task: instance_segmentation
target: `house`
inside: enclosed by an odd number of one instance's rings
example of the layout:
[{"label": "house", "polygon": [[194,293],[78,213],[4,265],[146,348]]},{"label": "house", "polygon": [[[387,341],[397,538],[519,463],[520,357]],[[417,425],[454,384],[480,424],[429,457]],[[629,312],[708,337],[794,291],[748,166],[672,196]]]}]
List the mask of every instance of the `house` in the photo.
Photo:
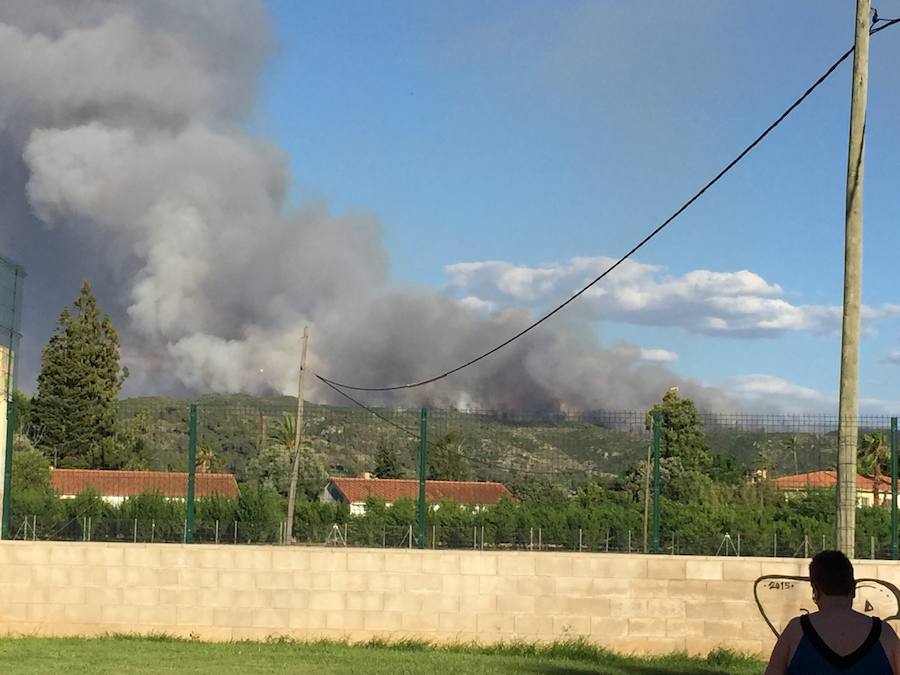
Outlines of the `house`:
[{"label": "house", "polygon": [[[379,498],[389,505],[401,498],[418,500],[419,482],[414,479],[381,479],[364,476],[362,477],[335,477],[329,480],[320,498],[321,501],[349,504],[351,514],[360,515],[365,514],[365,502],[370,497]],[[426,501],[435,504],[447,500],[477,508],[494,505],[503,497],[512,498],[512,494],[502,483],[493,482],[426,480],[425,485]]]},{"label": "house", "polygon": [[[835,489],[837,482],[837,472],[833,470],[824,470],[784,476],[774,479],[772,482],[785,492],[787,498],[791,493],[798,494],[803,494],[813,489]],[[857,498],[857,506],[873,506],[876,502],[876,484],[879,505],[891,504],[891,481],[889,477],[880,476],[877,483],[874,477],[861,474],[857,474],[856,480]]]},{"label": "house", "polygon": [[[127,498],[146,493],[158,494],[167,499],[186,500],[187,492],[188,473],[174,472],[62,469],[51,468],[50,476],[52,488],[63,498],[71,498],[88,489],[94,489],[106,503],[119,504]],[[229,498],[238,497],[238,487],[233,474],[211,473],[197,473],[195,477],[195,498],[217,496]]]}]

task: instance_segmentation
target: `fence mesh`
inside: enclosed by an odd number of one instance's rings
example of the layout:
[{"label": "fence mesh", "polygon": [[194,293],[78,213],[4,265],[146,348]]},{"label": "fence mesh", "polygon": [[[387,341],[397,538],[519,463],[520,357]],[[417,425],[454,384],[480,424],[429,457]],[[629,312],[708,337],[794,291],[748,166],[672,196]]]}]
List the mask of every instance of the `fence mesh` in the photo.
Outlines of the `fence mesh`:
[{"label": "fence mesh", "polygon": [[[638,552],[653,548],[654,507],[658,508],[659,553],[804,557],[835,546],[835,500],[838,418],[831,416],[703,414],[694,427],[673,416],[662,421],[656,449],[648,412],[535,413],[428,409],[424,446],[427,507],[421,524],[417,501],[422,445],[420,409],[364,409],[306,403],[305,407],[292,538],[297,543],[314,545]],[[11,537],[153,542],[283,543],[285,535],[297,412],[294,397],[209,396],[196,400],[196,427],[191,448],[191,403],[173,399],[143,398],[120,401],[117,435],[93,454],[75,454],[41,446],[39,430],[28,426],[27,411],[19,419],[13,475]],[[856,524],[857,556],[892,557],[890,417],[860,417]],[[502,485],[489,497],[475,495],[487,481]],[[194,501],[188,501],[192,454]],[[659,472],[658,507],[653,478]],[[378,479],[345,481],[374,474]],[[464,486],[450,489],[445,480]]]}]

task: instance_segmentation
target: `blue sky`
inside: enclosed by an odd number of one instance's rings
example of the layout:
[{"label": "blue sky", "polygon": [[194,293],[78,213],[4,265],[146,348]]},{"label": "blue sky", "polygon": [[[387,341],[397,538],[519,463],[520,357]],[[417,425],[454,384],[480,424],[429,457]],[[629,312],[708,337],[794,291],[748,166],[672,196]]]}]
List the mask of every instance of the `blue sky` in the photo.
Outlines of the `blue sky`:
[{"label": "blue sky", "polygon": [[[264,74],[251,130],[280,144],[290,160],[292,203],[322,200],[337,212],[372,211],[380,220],[397,282],[440,287],[499,306],[525,304],[537,312],[568,292],[575,277],[566,271],[572,258],[621,255],[709,178],[823,72],[852,43],[853,3],[805,2],[472,2],[312,3],[272,0],[269,5],[278,47]],[[705,330],[711,307],[722,306],[708,289],[702,303],[673,291],[666,309],[629,306],[629,285],[620,279],[621,298],[596,306],[597,332],[610,346],[620,340],[678,355],[669,365],[680,374],[759,396],[780,396],[819,408],[837,393],[840,324],[820,316],[841,302],[844,192],[850,73],[849,61],[721,184],[636,256],[647,269],[635,277],[645,292],[660,293],[698,269],[729,274],[720,280],[726,288],[746,269],[759,279],[739,299],[748,306],[742,330]],[[872,40],[865,194],[864,303],[875,310],[862,345],[861,397],[900,402],[900,366],[884,362],[900,345],[900,316],[889,305],[900,302],[894,280],[900,162],[900,74],[900,30],[887,30]],[[506,274],[493,268],[455,277],[449,265],[502,260],[519,279],[541,269],[555,280],[539,293],[525,288],[524,295],[498,290]],[[783,310],[792,316],[785,330],[759,327]],[[882,16],[900,16],[900,0],[877,3]],[[761,313],[754,308],[760,299],[784,302]]]}]

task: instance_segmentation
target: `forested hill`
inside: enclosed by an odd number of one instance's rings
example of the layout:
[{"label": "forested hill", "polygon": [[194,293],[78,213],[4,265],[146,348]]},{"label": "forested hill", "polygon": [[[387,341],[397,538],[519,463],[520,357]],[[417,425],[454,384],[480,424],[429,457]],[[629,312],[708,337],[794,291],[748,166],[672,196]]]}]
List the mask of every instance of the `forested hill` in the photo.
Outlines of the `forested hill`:
[{"label": "forested hill", "polygon": [[[452,450],[465,458],[471,478],[509,480],[522,475],[540,476],[567,483],[590,474],[621,474],[646,456],[650,441],[643,412],[626,413],[600,412],[576,414],[528,414],[429,410],[428,443],[433,452]],[[330,474],[355,475],[373,469],[377,448],[389,446],[398,452],[405,475],[414,476],[418,453],[419,410],[378,409],[379,417],[363,409],[305,403],[304,440],[318,453]],[[710,417],[706,422],[706,437],[712,453],[734,458],[725,462],[735,473],[765,467],[771,476],[833,467],[837,435],[825,419],[780,421],[776,426],[771,419]],[[240,395],[206,395],[194,400],[198,405],[198,446],[214,454],[219,466],[245,480],[252,461],[277,436],[282,418],[296,414],[296,398]],[[120,415],[135,435],[135,458],[145,468],[183,470],[187,467],[189,401],[170,398],[144,397],[121,400]]]}]

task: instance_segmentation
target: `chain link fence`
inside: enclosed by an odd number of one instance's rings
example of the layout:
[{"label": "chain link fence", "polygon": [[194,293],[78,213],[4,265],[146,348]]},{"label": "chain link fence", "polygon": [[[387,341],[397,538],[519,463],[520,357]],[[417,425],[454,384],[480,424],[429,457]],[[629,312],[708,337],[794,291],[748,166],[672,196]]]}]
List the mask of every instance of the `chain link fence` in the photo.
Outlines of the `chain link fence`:
[{"label": "chain link fence", "polygon": [[[485,411],[351,408],[307,403],[302,428],[292,540],[297,544],[344,546],[551,550],[757,556],[804,557],[835,545],[835,500],[838,418],[825,416],[703,414],[699,431],[679,428],[679,420],[658,418],[657,430],[647,412],[534,413]],[[284,543],[296,428],[296,398],[210,395],[191,403],[174,399],[142,398],[120,401],[117,435],[90,453],[41,446],[40,430],[30,427],[26,408],[16,421],[9,536],[13,538],[135,542]],[[888,417],[859,418],[860,444],[856,529],[858,557],[896,557],[896,520],[892,518],[895,477],[890,456],[897,440]],[[474,494],[486,484],[500,484],[490,498]]]}]

